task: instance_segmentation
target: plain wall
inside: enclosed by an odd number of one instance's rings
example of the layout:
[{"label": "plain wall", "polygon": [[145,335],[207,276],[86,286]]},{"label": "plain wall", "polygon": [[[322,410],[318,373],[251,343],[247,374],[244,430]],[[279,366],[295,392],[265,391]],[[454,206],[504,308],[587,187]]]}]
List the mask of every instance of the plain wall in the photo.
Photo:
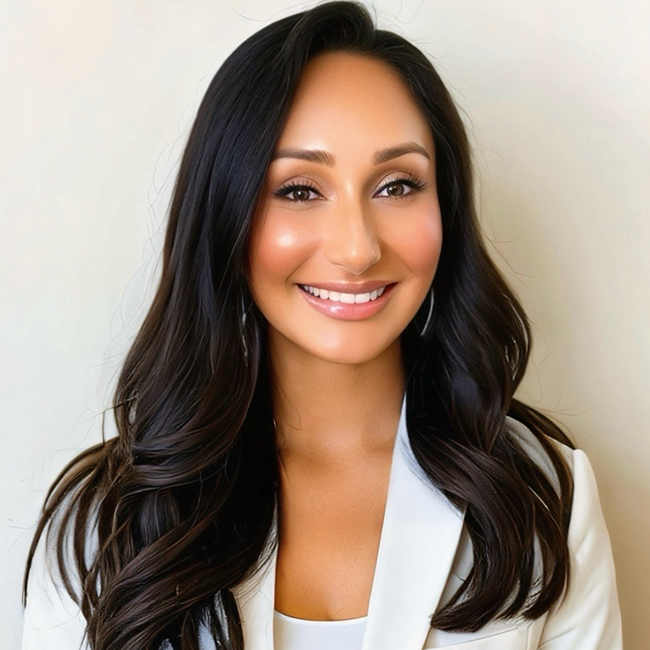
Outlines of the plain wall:
[{"label": "plain wall", "polygon": [[[185,138],[201,97],[221,62],[242,40],[268,22],[313,5],[284,2],[146,1],[29,0],[19,3],[7,0],[2,5],[1,291],[2,339],[1,560],[0,625],[7,648],[19,647],[22,626],[21,583],[28,546],[47,488],[70,458],[101,439],[101,411],[107,407],[119,363],[144,314],[155,280],[169,194]],[[476,149],[478,200],[490,251],[522,301],[533,324],[534,343],[530,366],[517,396],[556,418],[588,454],[595,471],[614,550],[627,650],[641,650],[650,635],[650,563],[645,549],[650,535],[650,397],[650,226],[649,209],[650,5],[640,0],[613,3],[578,0],[411,1],[374,3],[379,24],[410,38],[429,54],[462,108]],[[106,436],[112,435],[111,412],[106,413]]]}]

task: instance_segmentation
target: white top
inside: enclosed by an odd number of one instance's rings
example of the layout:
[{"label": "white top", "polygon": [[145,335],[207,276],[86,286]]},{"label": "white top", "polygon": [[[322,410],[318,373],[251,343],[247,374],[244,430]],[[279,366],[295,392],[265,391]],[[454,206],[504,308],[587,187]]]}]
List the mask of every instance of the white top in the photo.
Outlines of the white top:
[{"label": "white top", "polygon": [[274,650],[360,650],[368,616],[356,618],[330,621],[307,620],[288,616],[274,609]]}]

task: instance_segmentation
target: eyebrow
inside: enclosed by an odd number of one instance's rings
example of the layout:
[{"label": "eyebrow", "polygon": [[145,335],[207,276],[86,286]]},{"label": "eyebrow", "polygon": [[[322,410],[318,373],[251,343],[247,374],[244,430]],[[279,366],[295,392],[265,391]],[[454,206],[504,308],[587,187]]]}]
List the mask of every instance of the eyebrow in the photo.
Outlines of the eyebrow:
[{"label": "eyebrow", "polygon": [[[274,153],[270,162],[280,158],[293,158],[326,165],[333,168],[336,159],[328,152],[321,150],[312,150],[293,148],[283,148]],[[430,160],[430,155],[422,146],[414,142],[406,143],[376,151],[373,157],[373,164],[378,165],[409,153],[418,153]]]}]

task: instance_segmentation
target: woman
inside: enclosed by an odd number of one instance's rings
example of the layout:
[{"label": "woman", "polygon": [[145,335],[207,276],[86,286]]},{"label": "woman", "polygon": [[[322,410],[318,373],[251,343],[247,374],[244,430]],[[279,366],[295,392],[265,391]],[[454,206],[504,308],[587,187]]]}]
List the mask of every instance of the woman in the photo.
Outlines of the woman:
[{"label": "woman", "polygon": [[[485,252],[474,209],[470,149],[459,114],[445,86],[423,53],[396,34],[376,29],[363,4],[332,1],[279,20],[250,37],[224,62],[207,91],[188,139],[172,199],[160,286],[124,365],[113,402],[119,435],[86,451],[65,468],[47,498],[26,566],[24,650],[179,648],[417,650],[442,647],[493,650],[611,650],[621,647],[621,624],[610,544],[589,460],[550,419],[512,397],[528,364],[530,330],[524,311]],[[54,573],[46,572],[46,539]]]}]

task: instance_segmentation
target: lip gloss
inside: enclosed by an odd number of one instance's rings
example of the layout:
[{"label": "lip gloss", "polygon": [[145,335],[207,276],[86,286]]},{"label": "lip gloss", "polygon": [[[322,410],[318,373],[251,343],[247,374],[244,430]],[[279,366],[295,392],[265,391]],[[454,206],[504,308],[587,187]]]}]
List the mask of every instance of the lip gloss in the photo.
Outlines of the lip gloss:
[{"label": "lip gloss", "polygon": [[370,300],[364,303],[345,303],[317,297],[296,285],[297,289],[309,304],[318,311],[326,315],[337,319],[346,320],[360,320],[371,317],[377,313],[386,305],[392,294],[393,290],[397,283],[388,284],[381,296],[374,300]]}]

